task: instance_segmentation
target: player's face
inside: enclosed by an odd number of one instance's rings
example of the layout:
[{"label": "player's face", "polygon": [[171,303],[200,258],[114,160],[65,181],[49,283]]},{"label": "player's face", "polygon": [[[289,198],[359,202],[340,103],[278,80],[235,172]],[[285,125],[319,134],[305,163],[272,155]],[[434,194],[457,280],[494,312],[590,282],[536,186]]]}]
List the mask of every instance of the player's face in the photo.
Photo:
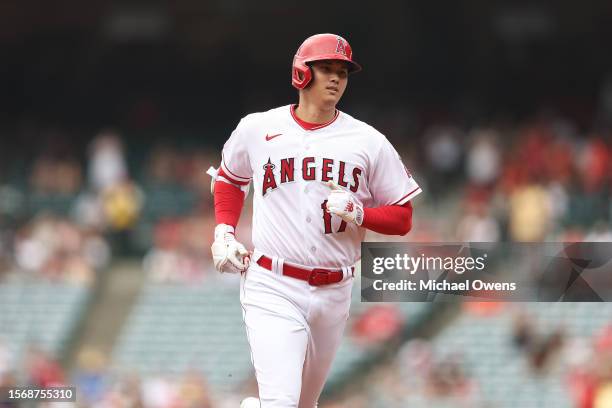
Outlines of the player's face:
[{"label": "player's face", "polygon": [[328,60],[314,62],[311,66],[313,73],[313,82],[307,89],[310,97],[317,100],[326,105],[336,105],[342,96],[347,86],[348,74],[347,64],[341,61]]}]

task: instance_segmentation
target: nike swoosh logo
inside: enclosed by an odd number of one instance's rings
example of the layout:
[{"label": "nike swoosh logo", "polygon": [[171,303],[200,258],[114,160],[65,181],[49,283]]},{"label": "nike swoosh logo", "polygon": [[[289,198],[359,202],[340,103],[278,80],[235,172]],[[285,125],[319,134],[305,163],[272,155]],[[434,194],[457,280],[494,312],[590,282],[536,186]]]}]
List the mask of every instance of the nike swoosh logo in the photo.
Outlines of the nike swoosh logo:
[{"label": "nike swoosh logo", "polygon": [[270,135],[266,134],[265,140],[268,141],[269,141],[277,137],[282,135],[283,134],[278,134]]}]

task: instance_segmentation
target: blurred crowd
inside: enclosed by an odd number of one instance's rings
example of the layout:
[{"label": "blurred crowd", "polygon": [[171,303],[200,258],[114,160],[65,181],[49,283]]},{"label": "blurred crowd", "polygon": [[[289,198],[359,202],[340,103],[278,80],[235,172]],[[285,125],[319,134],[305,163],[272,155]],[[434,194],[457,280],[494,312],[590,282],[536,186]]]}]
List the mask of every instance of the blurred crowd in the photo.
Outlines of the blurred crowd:
[{"label": "blurred crowd", "polygon": [[97,272],[102,270],[109,264],[111,252],[108,244],[100,233],[95,230],[81,226],[67,219],[56,217],[52,215],[41,214],[16,230],[12,242],[8,243],[10,249],[3,253],[4,257],[3,268],[7,279],[17,279],[35,281],[44,280],[89,286],[95,282]]},{"label": "blurred crowd", "polygon": [[604,408],[612,406],[612,323],[606,326],[590,341],[582,341],[578,340],[571,344],[568,354],[571,364],[567,379],[573,399],[577,408]]},{"label": "blurred crowd", "polygon": [[97,408],[133,407],[170,408],[212,408],[213,398],[204,376],[199,371],[189,370],[179,375],[171,375],[163,373],[142,378],[138,373],[114,370],[109,364],[104,355],[95,349],[85,349],[79,356],[78,363],[72,379],[73,383],[81,392],[81,398],[79,406]]},{"label": "blurred crowd", "polygon": [[535,119],[518,123],[500,123],[463,129],[458,126],[432,126],[423,134],[426,182],[425,190],[436,200],[443,200],[449,192],[455,192],[457,201],[450,215],[453,222],[449,225],[436,225],[433,232],[440,238],[461,241],[512,241],[527,242],[550,241],[608,241],[612,239],[612,206],[610,200],[612,185],[612,151],[610,131],[581,132],[569,119],[553,115],[543,115]]},{"label": "blurred crowd", "polygon": [[211,234],[214,224],[209,178],[204,171],[213,161],[204,149],[184,149],[165,143],[153,146],[146,157],[130,156],[121,137],[113,131],[103,131],[92,140],[86,153],[80,155],[69,149],[52,149],[33,158],[23,173],[10,171],[16,167],[6,162],[0,172],[0,277],[10,275],[12,279],[30,276],[64,281],[92,283],[97,272],[108,265],[112,255],[146,254],[144,265],[154,281],[192,282],[206,276],[210,268],[208,248],[212,242]]},{"label": "blurred crowd", "polygon": [[11,361],[7,350],[0,341],[0,387],[30,386],[39,389],[62,386],[74,386],[78,391],[77,407],[98,408],[212,408],[213,398],[205,378],[200,372],[190,371],[174,376],[163,374],[141,378],[137,373],[113,370],[103,354],[92,348],[86,349],[79,355],[76,368],[70,376],[52,355],[34,346],[28,348],[20,366]]}]

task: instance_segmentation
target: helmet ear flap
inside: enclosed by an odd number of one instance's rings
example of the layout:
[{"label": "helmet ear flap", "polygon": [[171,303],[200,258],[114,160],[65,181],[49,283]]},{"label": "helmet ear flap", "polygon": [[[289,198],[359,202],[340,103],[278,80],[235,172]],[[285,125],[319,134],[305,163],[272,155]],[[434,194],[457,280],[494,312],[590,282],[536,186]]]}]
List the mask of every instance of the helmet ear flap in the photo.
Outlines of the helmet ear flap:
[{"label": "helmet ear flap", "polygon": [[310,68],[305,64],[295,64],[293,68],[292,77],[292,83],[294,87],[298,89],[302,89],[306,88],[309,83],[311,82],[312,78],[312,72]]}]

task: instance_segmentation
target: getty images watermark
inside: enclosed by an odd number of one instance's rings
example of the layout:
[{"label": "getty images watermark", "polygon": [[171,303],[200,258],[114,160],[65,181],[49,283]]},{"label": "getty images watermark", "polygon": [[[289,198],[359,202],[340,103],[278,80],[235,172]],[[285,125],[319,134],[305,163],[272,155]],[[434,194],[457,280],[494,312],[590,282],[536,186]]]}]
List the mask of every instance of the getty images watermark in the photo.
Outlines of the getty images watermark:
[{"label": "getty images watermark", "polygon": [[362,301],[424,301],[429,302],[458,299],[466,300],[525,301],[612,301],[612,243],[459,243],[455,244],[439,243],[362,243]]},{"label": "getty images watermark", "polygon": [[[439,270],[450,271],[458,275],[468,272],[476,271],[481,272],[485,270],[485,264],[488,254],[476,257],[468,256],[447,257],[437,256],[427,256],[423,253],[419,256],[411,256],[405,253],[395,255],[395,257],[377,257],[373,259],[372,273],[376,275],[382,275],[386,272],[393,271],[403,271],[411,276],[420,270],[434,271]],[[382,279],[375,279],[372,284],[374,290],[403,290],[440,291],[499,290],[514,291],[517,287],[516,282],[488,282],[480,279],[456,281],[445,279],[439,281],[435,279],[419,280],[401,279],[397,281],[388,282]]]}]

